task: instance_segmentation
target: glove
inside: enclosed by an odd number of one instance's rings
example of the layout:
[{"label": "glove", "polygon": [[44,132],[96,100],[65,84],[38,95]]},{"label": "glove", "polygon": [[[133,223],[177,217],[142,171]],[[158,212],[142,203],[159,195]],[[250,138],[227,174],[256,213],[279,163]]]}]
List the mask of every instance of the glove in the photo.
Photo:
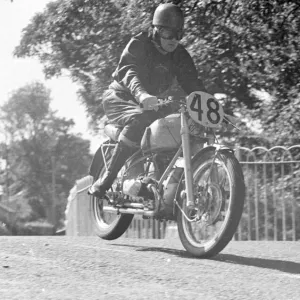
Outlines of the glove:
[{"label": "glove", "polygon": [[139,96],[139,102],[143,110],[153,110],[157,111],[158,109],[158,101],[157,97],[146,93],[144,93]]}]

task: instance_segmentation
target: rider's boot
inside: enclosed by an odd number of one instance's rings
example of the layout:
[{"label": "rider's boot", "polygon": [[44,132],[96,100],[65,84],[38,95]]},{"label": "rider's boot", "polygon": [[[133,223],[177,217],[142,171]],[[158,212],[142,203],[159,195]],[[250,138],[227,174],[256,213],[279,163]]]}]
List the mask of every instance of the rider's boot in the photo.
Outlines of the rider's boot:
[{"label": "rider's boot", "polygon": [[133,152],[133,149],[120,140],[114,150],[109,164],[106,172],[104,176],[95,181],[88,191],[88,194],[94,196],[98,198],[103,198],[106,192],[111,186],[117,176],[118,173],[126,161],[130,156]]}]

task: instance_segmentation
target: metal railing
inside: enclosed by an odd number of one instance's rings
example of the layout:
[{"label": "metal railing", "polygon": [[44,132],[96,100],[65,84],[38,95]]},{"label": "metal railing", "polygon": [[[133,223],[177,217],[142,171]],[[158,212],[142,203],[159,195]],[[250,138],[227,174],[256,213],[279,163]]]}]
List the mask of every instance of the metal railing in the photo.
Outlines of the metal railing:
[{"label": "metal railing", "polygon": [[252,149],[241,147],[236,150],[237,156],[242,166],[245,179],[246,189],[246,197],[244,213],[240,223],[239,228],[235,237],[239,240],[300,240],[300,217],[299,213],[300,197],[300,145],[296,145],[288,148],[279,146],[269,149],[262,147],[256,147]]},{"label": "metal railing", "polygon": [[[246,197],[244,211],[242,218],[235,236],[235,240],[300,240],[300,144],[289,148],[278,146],[268,149],[261,147],[250,149],[242,147],[236,149],[236,154],[242,166],[245,179],[246,189]],[[93,225],[90,219],[90,203],[89,198],[86,192],[88,187],[91,183],[92,178],[88,176],[77,182],[70,194],[68,208],[66,214],[66,232],[70,235],[93,235]],[[145,220],[135,217],[130,227],[125,234],[126,237],[147,238],[164,238],[169,224],[174,228],[174,222],[162,222],[150,220]]]},{"label": "metal railing", "polygon": [[161,239],[165,238],[166,234],[167,226],[172,222],[154,220],[152,219],[142,219],[141,217],[135,216],[127,231],[125,233],[125,237],[132,238],[140,238],[151,239],[149,238],[157,239]]}]

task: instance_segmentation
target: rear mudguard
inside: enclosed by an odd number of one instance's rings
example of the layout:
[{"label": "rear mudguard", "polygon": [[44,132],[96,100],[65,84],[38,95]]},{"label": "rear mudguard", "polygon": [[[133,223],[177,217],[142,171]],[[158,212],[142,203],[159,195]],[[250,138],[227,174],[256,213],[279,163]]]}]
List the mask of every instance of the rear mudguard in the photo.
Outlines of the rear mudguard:
[{"label": "rear mudguard", "polygon": [[[110,147],[114,147],[114,146],[117,142],[114,141],[110,139],[108,139],[101,143],[101,144],[94,155],[94,156],[89,169],[89,175],[91,175],[94,179],[95,180],[97,179],[100,173],[100,172],[105,164],[104,161],[103,151],[105,151],[105,148]],[[135,152],[134,152],[132,156],[128,158],[127,162],[134,159],[142,153],[142,152],[143,151],[139,150]],[[108,152],[108,156],[106,158],[106,163],[109,159],[112,152]],[[107,145],[106,147],[104,146]]]},{"label": "rear mudguard", "polygon": [[89,175],[91,175],[94,179],[95,181],[98,177],[100,172],[103,167],[104,163],[104,158],[102,152],[102,146],[105,144],[110,144],[114,142],[108,139],[101,143],[99,147],[95,153],[89,169]]},{"label": "rear mudguard", "polygon": [[[228,147],[221,145],[223,146],[218,145],[214,146],[212,145],[204,148],[203,148],[195,154],[192,158],[192,159],[191,163],[193,167],[193,163],[196,161],[197,161],[198,158],[203,156],[207,153],[213,151],[214,153],[218,147],[220,153],[225,152],[235,153],[234,152],[234,150]],[[184,171],[182,171],[182,173],[177,189],[175,196],[176,201],[180,204],[178,205],[182,205],[182,199],[180,195],[181,192],[183,188],[183,184],[182,182],[184,175]],[[175,220],[176,220],[178,211],[178,208],[175,202],[174,203],[173,212]]]}]

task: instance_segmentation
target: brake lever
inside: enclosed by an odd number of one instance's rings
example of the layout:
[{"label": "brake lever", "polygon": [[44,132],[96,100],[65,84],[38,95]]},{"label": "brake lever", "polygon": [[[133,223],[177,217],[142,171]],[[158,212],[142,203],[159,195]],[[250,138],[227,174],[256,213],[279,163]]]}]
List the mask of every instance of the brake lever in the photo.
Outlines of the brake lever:
[{"label": "brake lever", "polygon": [[230,119],[231,119],[235,118],[229,115],[225,114],[224,115],[223,120],[225,120],[227,124],[229,124],[240,131],[242,130],[234,124]]}]

